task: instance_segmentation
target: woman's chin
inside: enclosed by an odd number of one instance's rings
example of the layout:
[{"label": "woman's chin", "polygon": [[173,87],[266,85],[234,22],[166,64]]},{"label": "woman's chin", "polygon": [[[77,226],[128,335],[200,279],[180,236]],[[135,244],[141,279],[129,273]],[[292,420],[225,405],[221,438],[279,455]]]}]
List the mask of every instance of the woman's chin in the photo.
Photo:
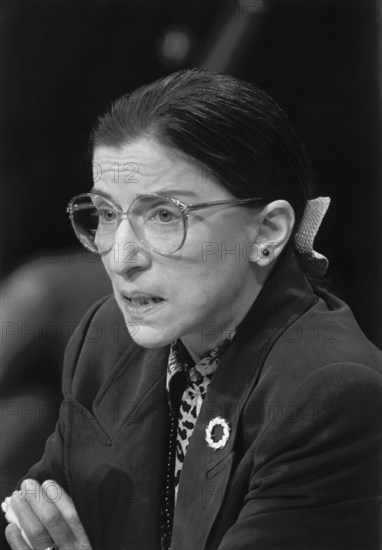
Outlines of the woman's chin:
[{"label": "woman's chin", "polygon": [[164,335],[163,331],[157,330],[143,325],[139,325],[131,326],[131,323],[127,323],[127,328],[129,332],[131,339],[138,345],[145,348],[152,349],[163,347],[168,345],[179,337],[175,335],[165,334]]}]

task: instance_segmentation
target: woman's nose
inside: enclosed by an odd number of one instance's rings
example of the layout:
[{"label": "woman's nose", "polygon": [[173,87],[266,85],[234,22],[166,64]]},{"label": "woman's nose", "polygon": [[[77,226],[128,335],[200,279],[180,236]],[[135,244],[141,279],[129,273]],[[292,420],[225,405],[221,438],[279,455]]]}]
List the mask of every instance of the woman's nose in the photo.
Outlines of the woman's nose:
[{"label": "woman's nose", "polygon": [[113,247],[108,254],[108,260],[110,269],[118,274],[125,274],[133,269],[137,269],[141,270],[147,268],[150,262],[150,257],[148,252],[144,247],[135,234],[128,219],[124,218],[120,223],[115,234]]}]

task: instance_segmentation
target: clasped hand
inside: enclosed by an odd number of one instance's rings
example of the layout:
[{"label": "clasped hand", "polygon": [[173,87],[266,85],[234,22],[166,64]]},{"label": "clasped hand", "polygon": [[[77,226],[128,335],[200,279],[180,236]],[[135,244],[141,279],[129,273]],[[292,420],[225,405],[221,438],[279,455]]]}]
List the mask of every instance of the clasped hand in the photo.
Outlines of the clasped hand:
[{"label": "clasped hand", "polygon": [[5,531],[6,538],[12,550],[42,550],[54,548],[60,550],[91,550],[91,545],[80,521],[72,499],[55,481],[47,480],[41,485],[35,480],[29,479],[23,481],[19,491],[15,491],[6,501],[6,517],[10,522]]}]

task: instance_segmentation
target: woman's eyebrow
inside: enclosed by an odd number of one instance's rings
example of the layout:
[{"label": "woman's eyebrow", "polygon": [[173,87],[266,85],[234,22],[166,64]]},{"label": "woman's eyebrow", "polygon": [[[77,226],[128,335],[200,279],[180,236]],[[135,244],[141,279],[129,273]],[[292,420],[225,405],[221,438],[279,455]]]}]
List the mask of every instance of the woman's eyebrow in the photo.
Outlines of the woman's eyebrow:
[{"label": "woman's eyebrow", "polygon": [[198,198],[198,195],[194,192],[190,190],[182,189],[172,189],[164,188],[157,190],[153,191],[153,193],[168,196],[181,195],[188,196],[196,198]]},{"label": "woman's eyebrow", "polygon": [[89,193],[94,194],[96,194],[102,196],[111,200],[113,200],[112,199],[111,195],[100,190],[94,187],[89,191]]},{"label": "woman's eyebrow", "polygon": [[[172,189],[164,188],[162,189],[155,190],[150,193],[146,194],[158,194],[166,196],[170,196],[181,195],[200,199],[195,192],[189,190],[183,189]],[[99,195],[112,200],[111,195],[100,190],[94,187],[88,192]]]}]

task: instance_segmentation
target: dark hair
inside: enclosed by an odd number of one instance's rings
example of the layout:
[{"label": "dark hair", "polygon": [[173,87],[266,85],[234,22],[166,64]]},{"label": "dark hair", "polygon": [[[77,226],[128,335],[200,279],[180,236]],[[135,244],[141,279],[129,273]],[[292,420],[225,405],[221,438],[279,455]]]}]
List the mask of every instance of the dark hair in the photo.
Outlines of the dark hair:
[{"label": "dark hair", "polygon": [[199,69],[192,69],[177,72],[125,95],[114,102],[108,112],[99,118],[91,133],[91,145],[93,150],[100,145],[118,147],[144,136],[152,138],[172,149],[197,160],[217,178],[219,182],[235,196],[240,198],[263,197],[268,201],[286,199],[294,209],[296,217],[295,230],[301,218],[311,190],[312,180],[310,165],[303,146],[300,142],[287,116],[271,97],[255,86],[226,74],[219,74]]}]

